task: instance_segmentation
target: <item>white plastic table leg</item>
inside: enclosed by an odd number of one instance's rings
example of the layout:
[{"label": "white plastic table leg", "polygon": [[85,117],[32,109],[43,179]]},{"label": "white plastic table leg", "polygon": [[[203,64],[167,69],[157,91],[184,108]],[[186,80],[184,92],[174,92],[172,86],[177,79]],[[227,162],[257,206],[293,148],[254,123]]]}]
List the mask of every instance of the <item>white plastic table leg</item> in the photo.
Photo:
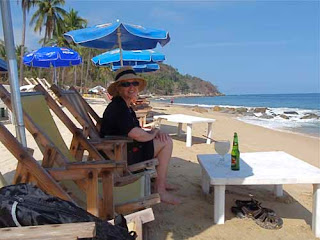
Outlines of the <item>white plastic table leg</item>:
[{"label": "white plastic table leg", "polygon": [[316,237],[316,238],[320,238],[320,184],[313,184],[313,200],[312,219],[312,230]]},{"label": "white plastic table leg", "polygon": [[274,192],[275,196],[279,197],[283,196],[283,185],[274,185]]},{"label": "white plastic table leg", "polygon": [[178,123],[178,127],[177,136],[180,137],[181,136],[182,128],[182,123]]},{"label": "white plastic table leg", "polygon": [[202,190],[205,194],[209,194],[210,188],[209,178],[205,170],[201,167],[201,177],[202,175],[201,179],[202,177],[201,182]]},{"label": "white plastic table leg", "polygon": [[208,123],[207,136],[208,137],[206,143],[209,144],[211,143],[211,138],[210,140],[212,133],[212,123]]},{"label": "white plastic table leg", "polygon": [[225,220],[225,185],[214,185],[214,224],[224,224]]},{"label": "white plastic table leg", "polygon": [[187,126],[187,132],[186,141],[186,145],[187,147],[191,147],[192,143],[192,124],[188,123]]}]

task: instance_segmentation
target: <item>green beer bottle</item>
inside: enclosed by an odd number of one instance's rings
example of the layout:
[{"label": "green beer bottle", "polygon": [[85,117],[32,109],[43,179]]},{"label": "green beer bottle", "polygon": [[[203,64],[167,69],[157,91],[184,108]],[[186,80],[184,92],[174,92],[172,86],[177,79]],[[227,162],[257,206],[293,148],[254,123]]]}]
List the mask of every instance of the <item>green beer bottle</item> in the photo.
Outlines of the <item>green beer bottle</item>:
[{"label": "green beer bottle", "polygon": [[236,132],[235,131],[233,141],[233,145],[231,153],[231,170],[238,171],[240,168],[240,161],[239,163],[240,158],[240,154],[238,142],[238,137]]}]

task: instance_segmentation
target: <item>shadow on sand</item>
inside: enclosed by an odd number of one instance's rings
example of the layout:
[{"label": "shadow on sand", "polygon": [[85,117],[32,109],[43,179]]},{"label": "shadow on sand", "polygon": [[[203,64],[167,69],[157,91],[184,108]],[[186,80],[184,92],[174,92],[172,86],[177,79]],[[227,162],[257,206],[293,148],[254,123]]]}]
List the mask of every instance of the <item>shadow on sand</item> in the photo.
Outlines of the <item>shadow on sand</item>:
[{"label": "shadow on sand", "polygon": [[[169,134],[172,139],[183,142],[186,142],[186,132],[182,130],[180,136],[177,135],[178,128],[179,127],[170,125],[162,124],[161,125],[160,129]],[[201,144],[206,143],[206,138],[202,137],[204,138],[193,136],[192,137],[192,145],[197,144]]]}]

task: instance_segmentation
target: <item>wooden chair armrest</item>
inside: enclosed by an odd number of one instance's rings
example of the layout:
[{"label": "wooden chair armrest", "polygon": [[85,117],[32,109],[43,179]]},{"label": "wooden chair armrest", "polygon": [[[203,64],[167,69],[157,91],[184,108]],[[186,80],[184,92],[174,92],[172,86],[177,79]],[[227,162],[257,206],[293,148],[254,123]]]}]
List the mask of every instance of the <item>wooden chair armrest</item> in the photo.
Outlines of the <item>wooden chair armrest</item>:
[{"label": "wooden chair armrest", "polygon": [[144,175],[144,173],[142,172],[140,173],[134,174],[126,176],[121,176],[115,177],[114,181],[114,185],[118,187],[130,184],[134,182]]},{"label": "wooden chair armrest", "polygon": [[90,139],[89,142],[94,145],[96,146],[100,146],[101,144],[101,148],[104,145],[109,144],[113,144],[117,143],[119,144],[124,143],[128,143],[133,142],[133,139],[125,137],[119,138],[118,138],[114,136],[110,137],[103,138],[97,139]]},{"label": "wooden chair armrest", "polygon": [[74,180],[72,181],[86,179],[88,176],[88,169],[76,169],[68,170],[64,168],[53,168],[49,169],[46,169],[53,178],[58,181],[67,180]]},{"label": "wooden chair armrest", "polygon": [[100,141],[92,140],[88,140],[92,146],[93,145],[97,150],[114,150],[114,144],[118,142],[117,141],[111,142],[107,141],[109,142]]},{"label": "wooden chair armrest", "polygon": [[129,167],[127,167],[130,172],[133,172],[144,169],[157,166],[159,163],[158,159],[157,158],[153,158],[155,159],[152,159],[138,163],[130,165],[127,166]]},{"label": "wooden chair armrest", "polygon": [[119,162],[119,160],[116,164],[114,161],[110,160],[102,160],[98,161],[82,162],[77,162],[69,163],[66,165],[66,169],[68,170],[77,169],[112,169],[118,167],[116,166],[122,164],[125,165],[125,162]]},{"label": "wooden chair armrest", "polygon": [[160,195],[157,193],[155,193],[148,196],[138,200],[136,200],[121,204],[115,206],[115,210],[117,213],[126,214],[134,211],[143,209],[149,207],[158,203],[160,203]]},{"label": "wooden chair armrest", "polygon": [[124,136],[118,135],[109,135],[105,136],[101,139],[108,140],[117,140],[132,142],[133,140],[132,138]]}]

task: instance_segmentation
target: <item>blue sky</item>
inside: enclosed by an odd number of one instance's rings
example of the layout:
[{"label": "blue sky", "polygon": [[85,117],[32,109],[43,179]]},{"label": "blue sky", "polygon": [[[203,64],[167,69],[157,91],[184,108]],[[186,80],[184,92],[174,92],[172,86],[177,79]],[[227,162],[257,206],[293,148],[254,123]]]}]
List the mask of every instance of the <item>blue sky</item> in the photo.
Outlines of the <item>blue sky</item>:
[{"label": "blue sky", "polygon": [[[143,26],[167,30],[170,34],[172,40],[164,47],[156,48],[167,56],[165,63],[172,65],[183,74],[188,74],[199,77],[216,85],[220,91],[227,94],[268,93],[299,93],[320,92],[319,68],[320,22],[320,1],[102,1],[66,0],[65,10],[73,8],[78,11],[80,16],[87,19],[91,25],[109,22],[114,22],[118,19],[123,22],[143,25]],[[22,11],[16,0],[11,0],[11,7],[16,45],[21,43]],[[28,26],[26,47],[30,50],[40,47],[38,43],[39,34],[33,32],[33,27]],[[1,27],[0,38],[4,39]],[[30,11],[29,19],[34,11]]]}]

